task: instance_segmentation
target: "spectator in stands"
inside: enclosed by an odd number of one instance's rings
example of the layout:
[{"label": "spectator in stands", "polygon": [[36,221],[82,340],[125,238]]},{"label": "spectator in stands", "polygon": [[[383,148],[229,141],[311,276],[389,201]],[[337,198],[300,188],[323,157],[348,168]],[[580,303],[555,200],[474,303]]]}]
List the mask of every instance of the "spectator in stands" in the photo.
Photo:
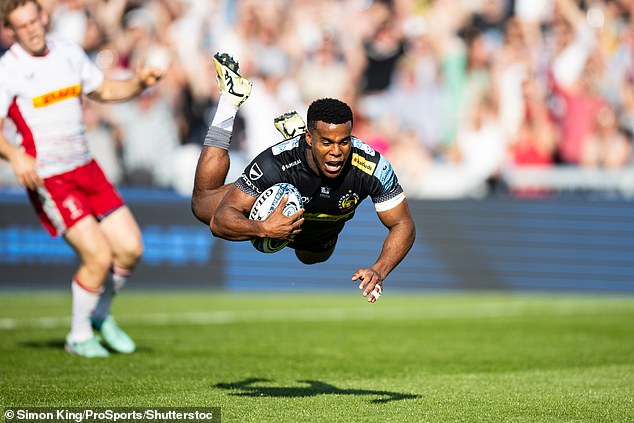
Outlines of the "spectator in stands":
[{"label": "spectator in stands", "polygon": [[595,77],[599,64],[595,55],[587,61],[581,71],[580,75],[568,86],[562,86],[555,76],[552,85],[553,92],[561,101],[561,113],[558,118],[561,135],[558,151],[560,160],[565,164],[580,165],[583,145],[593,131],[595,117],[599,110],[606,105],[605,99],[600,96],[596,85],[597,81]]},{"label": "spectator in stands", "polygon": [[469,119],[458,132],[457,138],[452,150],[453,158],[465,171],[465,186],[482,187],[487,190],[498,181],[500,172],[506,160],[507,148],[506,138],[498,117],[498,105],[492,95],[483,94],[470,113]]},{"label": "spectator in stands", "polygon": [[600,97],[596,84],[596,79],[601,63],[596,48],[596,36],[593,28],[589,26],[582,12],[572,0],[558,0],[556,3],[558,15],[555,25],[556,31],[557,49],[550,68],[551,88],[553,92],[561,101],[559,109],[555,111],[558,115],[561,136],[558,151],[560,160],[564,163],[571,164],[579,164],[582,148],[582,144],[592,130],[593,118],[605,101]]},{"label": "spectator in stands", "polygon": [[352,99],[355,92],[354,82],[350,74],[344,53],[339,43],[340,34],[328,33],[322,33],[321,39],[316,47],[307,51],[299,66],[298,81],[302,102],[309,103],[312,99],[329,97],[333,98]]},{"label": "spectator in stands", "polygon": [[115,138],[113,129],[110,124],[103,119],[98,104],[90,100],[85,100],[83,114],[86,133],[86,138],[90,150],[101,167],[109,180],[116,184],[122,182],[123,177],[122,166],[120,162],[120,148]]},{"label": "spectator in stands", "polygon": [[61,0],[58,3],[51,16],[51,33],[55,36],[81,46],[85,49],[85,38],[87,27],[88,16],[85,7],[85,1],[81,0]]},{"label": "spectator in stands", "polygon": [[522,84],[522,98],[524,106],[523,115],[519,130],[510,145],[511,163],[516,166],[547,167],[552,167],[556,144],[556,136],[553,125],[549,117],[547,107],[542,89],[532,77],[526,77]]},{"label": "spectator in stands", "polygon": [[364,96],[384,92],[389,88],[394,70],[399,59],[405,53],[405,44],[400,22],[386,2],[373,2],[369,9],[375,8],[380,9],[375,12],[378,16],[374,26],[362,40],[362,45],[365,56],[365,67],[362,79],[361,92]]},{"label": "spectator in stands", "polygon": [[174,167],[171,162],[174,152],[181,143],[178,135],[178,131],[169,105],[164,98],[159,96],[157,89],[148,89],[135,100],[113,106],[112,121],[121,135],[122,156],[125,174],[125,182],[130,185],[171,187]]},{"label": "spectator in stands", "polygon": [[632,145],[624,133],[619,130],[616,114],[612,108],[607,105],[601,108],[593,119],[594,125],[593,131],[583,143],[580,162],[582,166],[592,168],[619,169],[632,164]]},{"label": "spectator in stands", "polygon": [[634,81],[627,80],[622,84],[621,99],[621,107],[619,111],[619,126],[630,139],[632,142],[634,135]]}]

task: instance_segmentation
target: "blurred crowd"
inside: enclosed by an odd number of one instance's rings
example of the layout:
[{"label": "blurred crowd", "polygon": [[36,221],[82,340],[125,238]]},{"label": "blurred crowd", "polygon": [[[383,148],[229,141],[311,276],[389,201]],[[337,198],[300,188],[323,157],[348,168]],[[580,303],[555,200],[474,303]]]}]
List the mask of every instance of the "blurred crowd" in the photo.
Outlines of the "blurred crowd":
[{"label": "blurred crowd", "polygon": [[[93,151],[111,179],[119,184],[166,187],[189,195],[199,150],[218,97],[211,55],[217,51],[228,52],[240,61],[241,72],[255,83],[251,98],[240,110],[232,143],[230,179],[235,178],[258,151],[282,139],[273,126],[273,118],[293,108],[304,116],[309,103],[319,97],[337,97],[351,105],[355,113],[354,134],[390,159],[406,192],[413,197],[460,196],[492,189],[506,168],[571,166],[596,169],[626,169],[634,163],[632,148],[634,128],[634,0],[134,0],[40,0],[50,16],[50,33],[79,43],[108,76],[124,75],[142,63],[168,69],[163,82],[131,102],[105,106],[86,100],[86,132]],[[7,31],[1,32],[0,53],[11,44]],[[0,171],[0,184],[7,181],[6,172]]]}]

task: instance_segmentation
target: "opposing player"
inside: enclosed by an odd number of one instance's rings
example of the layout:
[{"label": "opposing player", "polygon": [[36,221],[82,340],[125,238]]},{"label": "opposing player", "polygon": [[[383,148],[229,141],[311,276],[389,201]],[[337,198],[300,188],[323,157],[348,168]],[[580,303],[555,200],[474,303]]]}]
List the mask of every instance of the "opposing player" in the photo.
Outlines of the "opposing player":
[{"label": "opposing player", "polygon": [[[110,306],[116,293],[122,288],[141,256],[143,247],[139,228],[133,216],[89,152],[84,132],[81,97],[84,93],[97,101],[117,101],[131,98],[157,82],[161,75],[158,69],[143,69],[128,80],[108,80],[78,46],[46,36],[47,17],[36,0],[3,0],[1,10],[4,25],[12,32],[15,42],[0,60],[0,128],[7,117],[13,120],[21,135],[21,146],[11,144],[0,134],[0,156],[10,162],[20,184],[28,190],[29,197],[44,227],[54,236],[61,235],[79,256],[81,263],[72,280],[72,315],[70,331],[66,339],[66,351],[83,357],[104,357],[110,354],[108,349],[122,353],[133,353],[136,344],[116,323],[110,312]],[[92,330],[99,332],[99,338]]]},{"label": "opposing player", "polygon": [[[196,170],[192,203],[193,212],[203,223],[208,223],[214,235],[228,240],[239,241],[260,237],[291,240],[289,247],[293,248],[298,259],[305,264],[312,264],[326,261],[334,252],[338,236],[363,199],[369,196],[373,201],[380,220],[389,230],[378,258],[370,267],[357,269],[351,280],[360,282],[359,287],[369,302],[375,302],[382,293],[383,281],[408,253],[415,239],[415,226],[403,191],[389,162],[377,152],[352,135],[353,115],[349,106],[339,100],[327,98],[317,100],[310,105],[307,115],[307,131],[298,130],[298,134],[263,151],[247,167],[241,177],[233,184],[225,185],[224,181],[229,167],[228,151],[235,116],[240,105],[248,98],[252,87],[249,81],[239,75],[237,62],[225,54],[216,54],[214,58],[221,94],[218,108],[206,137]],[[257,197],[268,187],[279,182],[288,182],[297,187],[303,198],[305,208],[288,217],[281,213],[286,200],[264,221],[253,221],[247,217]],[[288,135],[301,126],[293,113],[276,119],[276,127]]]}]

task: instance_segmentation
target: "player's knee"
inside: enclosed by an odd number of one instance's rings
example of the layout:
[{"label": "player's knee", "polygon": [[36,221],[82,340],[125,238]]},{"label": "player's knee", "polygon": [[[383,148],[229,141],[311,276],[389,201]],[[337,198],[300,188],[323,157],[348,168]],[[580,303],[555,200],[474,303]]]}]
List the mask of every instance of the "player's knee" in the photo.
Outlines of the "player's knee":
[{"label": "player's knee", "polygon": [[111,249],[107,247],[103,247],[84,255],[84,265],[92,272],[96,274],[101,274],[106,275],[112,265],[113,258]]},{"label": "player's knee", "polygon": [[123,263],[125,263],[126,267],[132,267],[138,263],[142,256],[144,251],[144,246],[141,239],[136,238],[127,242],[120,254],[120,258]]}]

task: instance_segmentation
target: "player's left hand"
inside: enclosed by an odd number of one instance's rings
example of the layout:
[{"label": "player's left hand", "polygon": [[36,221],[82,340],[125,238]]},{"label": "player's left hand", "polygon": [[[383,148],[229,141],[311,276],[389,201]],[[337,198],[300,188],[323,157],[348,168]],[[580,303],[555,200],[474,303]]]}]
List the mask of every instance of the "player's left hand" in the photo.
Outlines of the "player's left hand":
[{"label": "player's left hand", "polygon": [[371,268],[363,268],[358,270],[353,274],[352,279],[353,281],[360,280],[359,289],[363,289],[363,296],[367,298],[368,303],[375,303],[382,294],[382,290],[383,277],[375,270]]}]

